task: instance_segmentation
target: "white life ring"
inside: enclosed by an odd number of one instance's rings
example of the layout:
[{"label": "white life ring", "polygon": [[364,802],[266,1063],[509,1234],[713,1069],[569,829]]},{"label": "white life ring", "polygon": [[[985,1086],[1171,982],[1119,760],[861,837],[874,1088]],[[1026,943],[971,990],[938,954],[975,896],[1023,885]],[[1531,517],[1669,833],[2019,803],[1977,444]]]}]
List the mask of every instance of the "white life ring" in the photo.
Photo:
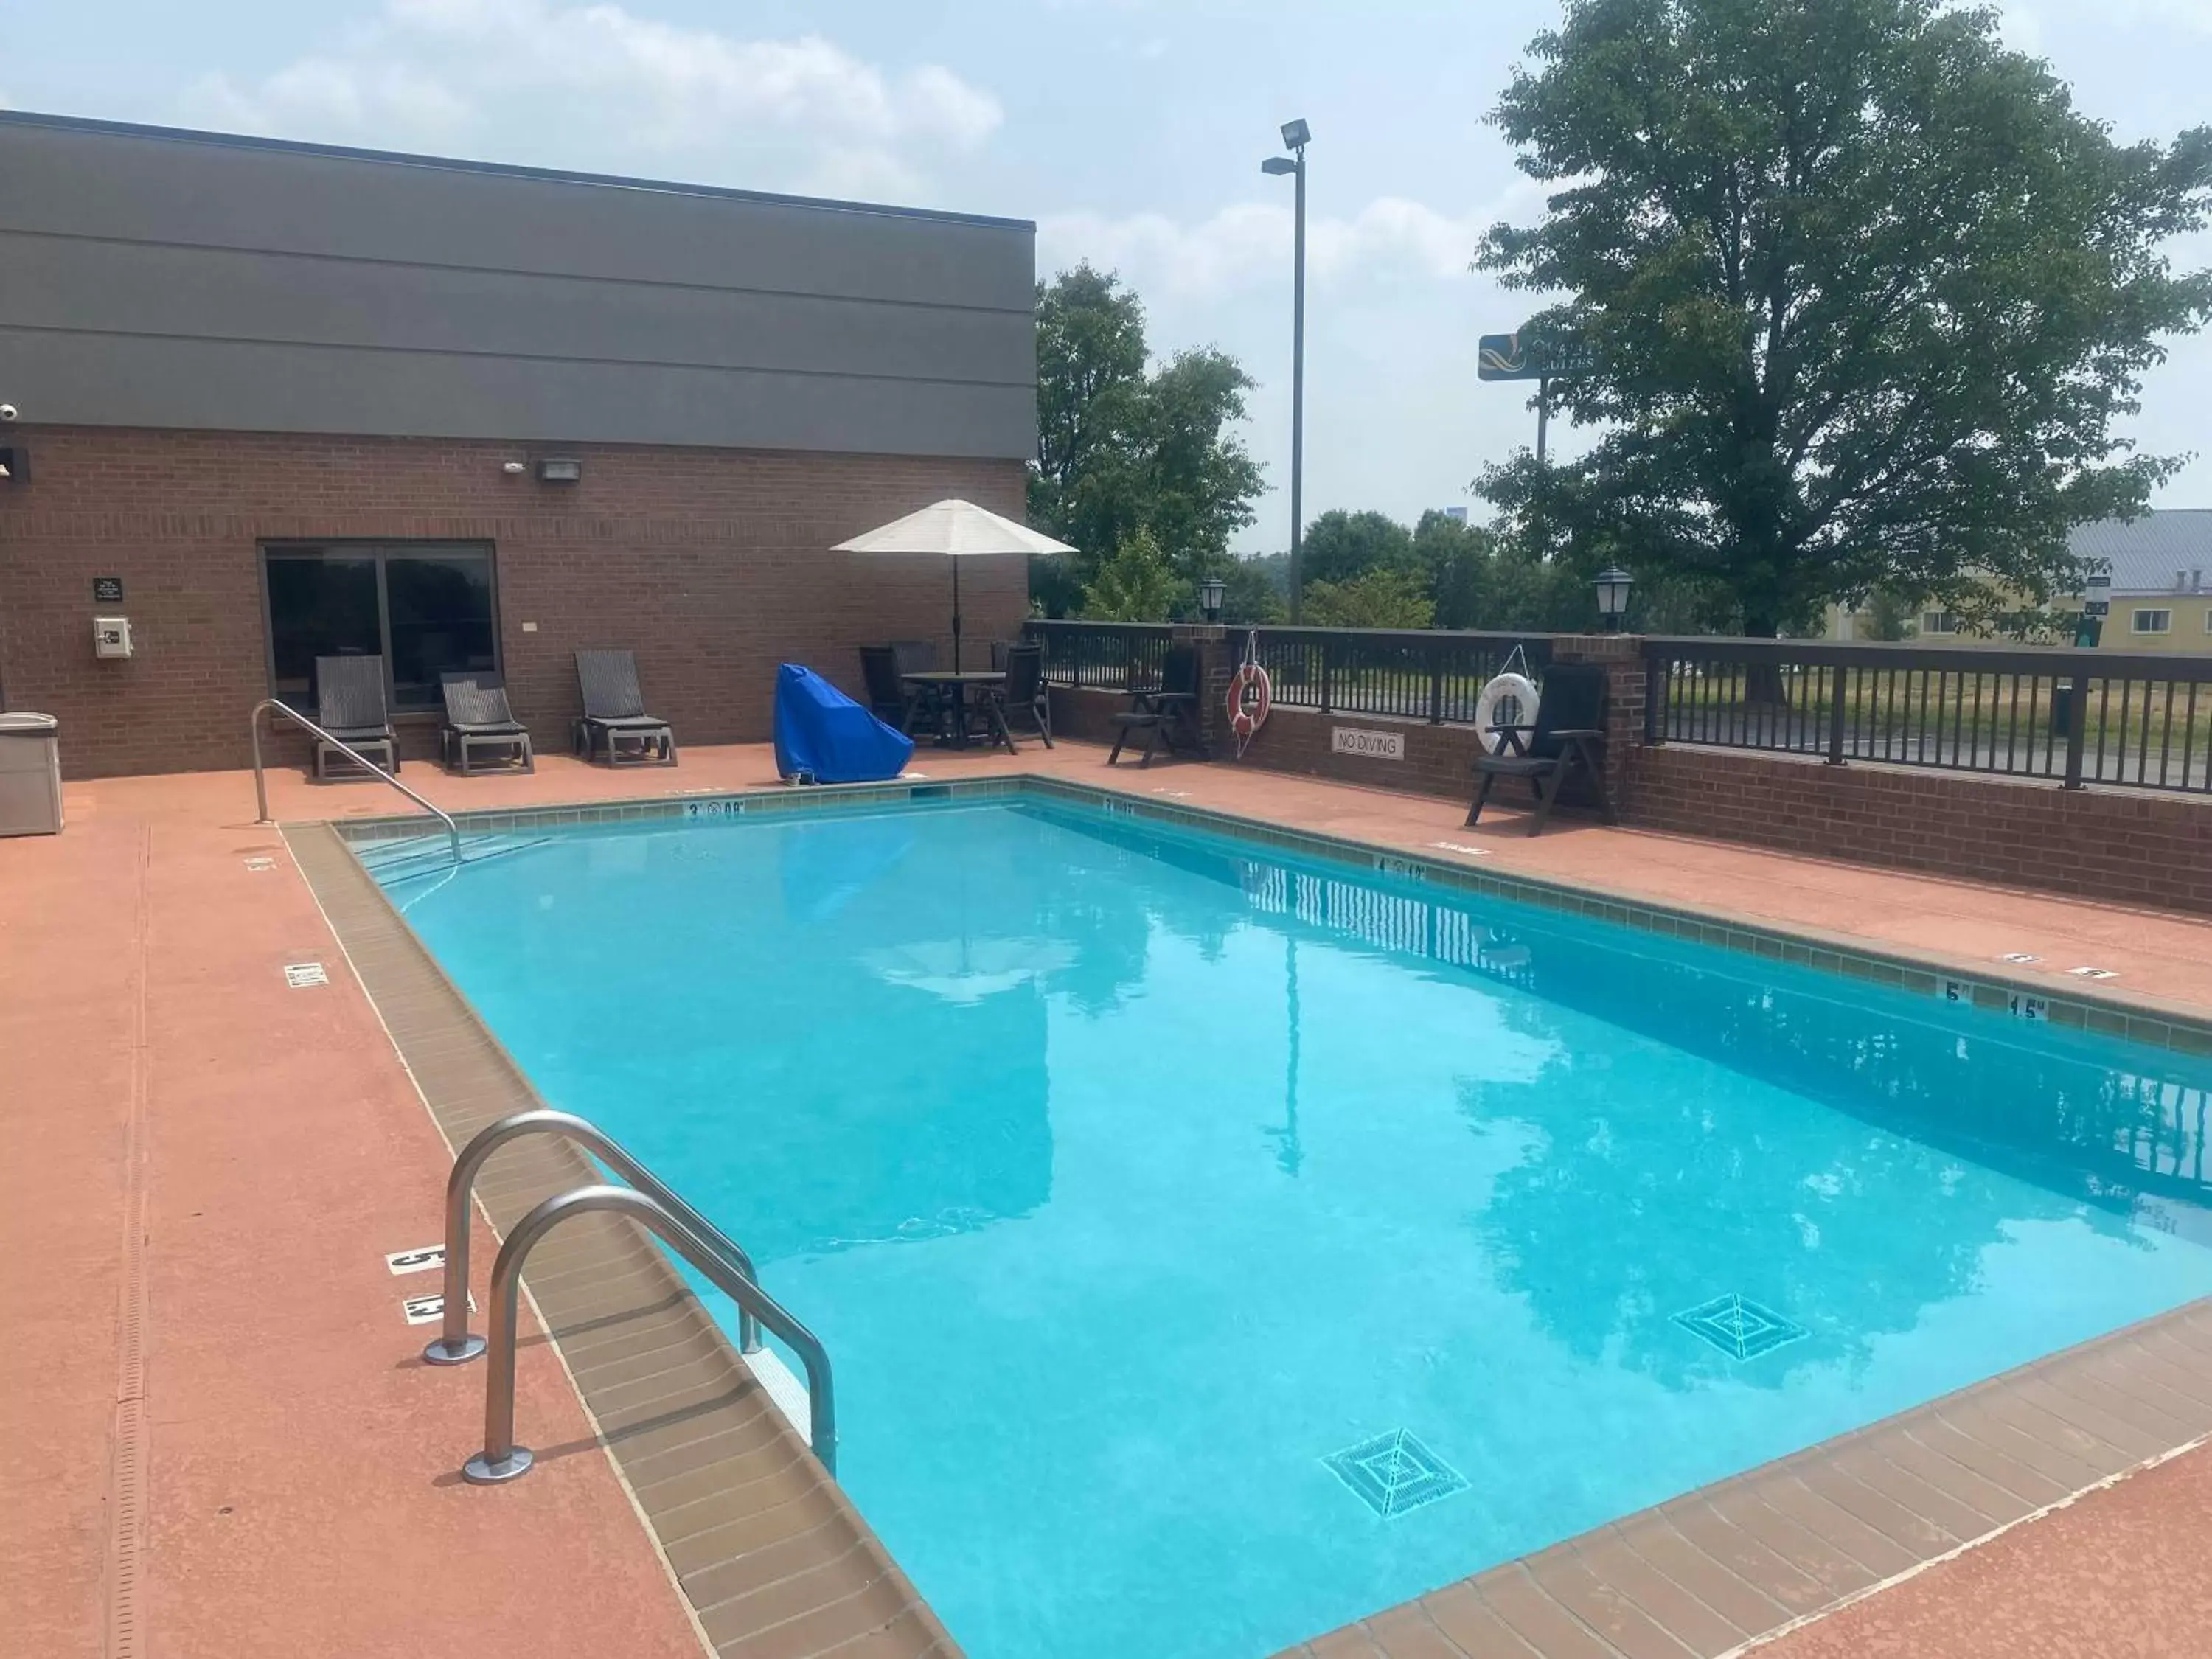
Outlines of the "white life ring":
[{"label": "white life ring", "polygon": [[1255,660],[1242,664],[1229,684],[1226,695],[1226,709],[1231,729],[1240,739],[1249,739],[1265,723],[1272,706],[1272,683],[1265,669]]},{"label": "white life ring", "polygon": [[1510,672],[1498,674],[1486,684],[1478,696],[1474,714],[1478,738],[1486,750],[1496,753],[1501,743],[1492,729],[1498,725],[1527,725],[1533,722],[1539,701],[1538,689],[1525,675]]}]

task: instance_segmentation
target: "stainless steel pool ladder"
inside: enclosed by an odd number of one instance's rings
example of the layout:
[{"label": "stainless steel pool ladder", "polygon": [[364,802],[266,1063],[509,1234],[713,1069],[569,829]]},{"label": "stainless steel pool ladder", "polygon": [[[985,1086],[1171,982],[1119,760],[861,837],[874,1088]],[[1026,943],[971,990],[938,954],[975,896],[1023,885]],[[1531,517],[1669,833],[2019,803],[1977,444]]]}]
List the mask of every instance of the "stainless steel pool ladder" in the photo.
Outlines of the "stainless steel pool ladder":
[{"label": "stainless steel pool ladder", "polygon": [[[482,1129],[458,1154],[447,1185],[441,1334],[424,1349],[424,1359],[435,1365],[459,1365],[489,1352],[484,1448],[463,1468],[465,1479],[483,1485],[514,1479],[532,1467],[532,1453],[514,1443],[514,1336],[521,1270],[529,1251],[548,1231],[571,1215],[599,1210],[623,1214],[651,1231],[738,1305],[740,1351],[760,1352],[763,1325],[797,1352],[807,1374],[811,1449],[827,1472],[836,1474],[836,1432],[833,1378],[826,1351],[816,1335],[759,1287],[749,1255],[598,1127],[574,1114],[541,1108],[509,1115]],[[552,1133],[585,1147],[632,1185],[590,1184],[544,1200],[526,1215],[501,1245],[490,1275],[489,1342],[468,1330],[470,1218],[474,1179],[490,1152],[509,1139],[535,1133]]]},{"label": "stainless steel pool ladder", "polygon": [[267,698],[256,704],[249,718],[250,733],[258,810],[257,823],[271,823],[268,808],[261,744],[262,715],[265,712],[281,714],[321,741],[328,744],[352,762],[395,789],[438,819],[447,834],[453,860],[458,864],[464,859],[460,833],[453,818],[398,779],[280,700]]}]

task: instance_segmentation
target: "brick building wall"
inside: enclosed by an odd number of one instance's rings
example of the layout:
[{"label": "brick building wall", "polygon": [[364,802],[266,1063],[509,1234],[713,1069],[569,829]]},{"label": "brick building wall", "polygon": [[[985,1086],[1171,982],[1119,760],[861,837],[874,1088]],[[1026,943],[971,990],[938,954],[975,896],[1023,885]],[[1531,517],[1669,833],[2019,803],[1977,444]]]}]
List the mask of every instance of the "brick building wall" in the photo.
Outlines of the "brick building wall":
[{"label": "brick building wall", "polygon": [[[561,749],[578,705],[571,655],[580,647],[627,647],[635,651],[649,708],[672,720],[680,742],[752,741],[769,735],[774,666],[803,660],[857,695],[859,644],[896,638],[950,639],[949,561],[830,554],[834,543],[948,495],[1019,519],[1025,488],[1020,462],[662,447],[16,426],[8,438],[29,454],[29,481],[0,489],[0,701],[58,715],[65,771],[77,776],[240,766],[247,761],[246,712],[268,688],[259,544],[270,540],[483,541],[495,548],[500,647],[514,707],[545,750]],[[975,646],[1016,632],[1028,606],[1024,560],[967,560],[961,571],[964,635]],[[94,659],[90,618],[114,610],[130,617],[136,654],[126,661]],[[552,486],[501,468],[550,452],[582,459],[581,483]],[[402,720],[402,755],[434,753],[435,719]],[[94,604],[94,575],[123,577],[124,605]]]}]

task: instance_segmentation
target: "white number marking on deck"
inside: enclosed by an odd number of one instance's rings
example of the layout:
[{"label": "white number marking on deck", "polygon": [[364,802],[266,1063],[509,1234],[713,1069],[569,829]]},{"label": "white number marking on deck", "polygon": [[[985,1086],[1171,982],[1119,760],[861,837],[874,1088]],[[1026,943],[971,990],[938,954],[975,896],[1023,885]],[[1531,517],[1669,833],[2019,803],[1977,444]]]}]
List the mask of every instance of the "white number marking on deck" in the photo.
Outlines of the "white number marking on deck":
[{"label": "white number marking on deck", "polygon": [[2041,960],[2040,957],[2033,953],[2021,952],[2008,952],[2002,955],[1999,959],[2006,963],[2022,965],[2036,963]]},{"label": "white number marking on deck", "polygon": [[441,1244],[386,1255],[387,1268],[395,1277],[428,1270],[444,1265],[445,1248]]},{"label": "white number marking on deck", "polygon": [[2071,975],[2092,980],[2101,981],[2118,977],[2118,971],[2091,966],[2081,966],[2068,970]]},{"label": "white number marking on deck", "polygon": [[1491,856],[1491,849],[1449,841],[1437,841],[1430,843],[1431,847],[1468,856]]},{"label": "white number marking on deck", "polygon": [[273,870],[276,862],[273,857],[267,855],[257,855],[246,858],[243,864],[248,872],[258,872]]},{"label": "white number marking on deck", "polygon": [[289,988],[306,988],[326,985],[329,981],[326,969],[321,963],[309,962],[285,965],[283,970],[285,980]]},{"label": "white number marking on deck", "polygon": [[[401,1306],[406,1322],[410,1326],[437,1322],[443,1316],[443,1295],[429,1295],[403,1299]],[[468,1308],[473,1312],[476,1307],[472,1294],[468,1298]]]}]

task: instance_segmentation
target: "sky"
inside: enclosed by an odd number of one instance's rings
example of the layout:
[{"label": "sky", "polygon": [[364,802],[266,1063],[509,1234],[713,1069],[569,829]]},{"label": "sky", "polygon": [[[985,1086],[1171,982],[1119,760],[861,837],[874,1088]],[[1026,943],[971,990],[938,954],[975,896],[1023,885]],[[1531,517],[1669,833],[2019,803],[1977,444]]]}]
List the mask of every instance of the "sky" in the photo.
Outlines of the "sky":
[{"label": "sky", "polygon": [[[1501,217],[1531,218],[1541,201],[1486,117],[1528,40],[1558,16],[1557,0],[1224,3],[1213,0],[821,0],[738,5],[703,0],[0,0],[0,104],[24,109],[972,211],[1035,220],[1042,276],[1085,259],[1116,270],[1144,297],[1154,354],[1210,344],[1235,355],[1258,382],[1244,438],[1270,480],[1244,551],[1288,544],[1291,184],[1259,173],[1285,118],[1310,122],[1304,507],[1379,508],[1409,521],[1425,508],[1462,504],[1480,465],[1534,440],[1526,387],[1477,382],[1476,337],[1516,326],[1528,303],[1468,269],[1481,229]],[[2126,139],[2167,137],[2212,115],[2212,0],[2039,0],[2002,7],[2005,35],[2073,83],[2078,106]],[[2212,506],[2212,337],[2177,342],[2127,430],[2153,453],[2207,451],[2168,483],[2155,505]],[[2187,262],[2212,264],[2211,234],[2179,251]]]}]

